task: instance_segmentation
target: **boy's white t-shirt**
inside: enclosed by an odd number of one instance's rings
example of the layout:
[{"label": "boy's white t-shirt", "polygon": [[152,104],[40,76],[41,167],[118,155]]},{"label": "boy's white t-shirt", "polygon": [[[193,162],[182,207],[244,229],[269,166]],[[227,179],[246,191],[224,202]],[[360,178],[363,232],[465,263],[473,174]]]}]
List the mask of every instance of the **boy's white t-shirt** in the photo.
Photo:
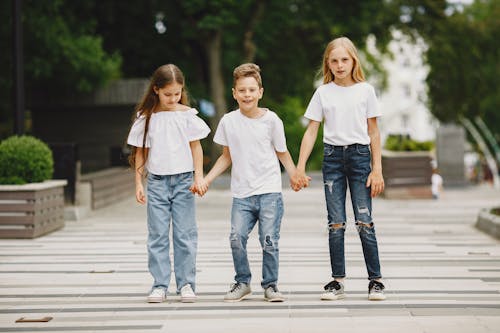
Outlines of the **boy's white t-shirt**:
[{"label": "boy's white t-shirt", "polygon": [[368,134],[367,123],[368,118],[378,117],[382,115],[379,109],[374,88],[368,82],[361,82],[347,87],[339,86],[332,81],[317,88],[310,101],[304,116],[309,119],[320,122],[325,119],[323,141],[328,144],[339,146],[343,146],[353,144],[370,144],[370,138]]},{"label": "boy's white t-shirt", "polygon": [[[192,108],[185,111],[165,111],[153,113],[150,119],[148,131],[146,138],[145,147],[150,149],[145,167],[150,173],[158,175],[171,175],[193,171],[194,167],[191,149],[190,142],[202,139],[208,136],[210,130],[206,123],[195,114],[199,113],[196,109]],[[133,124],[128,136],[127,143],[132,146],[143,147],[143,138],[146,119],[143,115],[137,117]]]},{"label": "boy's white t-shirt", "polygon": [[234,198],[244,198],[254,195],[281,192],[281,172],[276,152],[287,152],[286,141],[283,124],[280,118],[272,111],[265,109],[265,114],[259,118],[248,118],[238,109],[224,115],[220,121],[213,140],[218,144],[229,147],[232,162],[231,179],[231,190]]}]

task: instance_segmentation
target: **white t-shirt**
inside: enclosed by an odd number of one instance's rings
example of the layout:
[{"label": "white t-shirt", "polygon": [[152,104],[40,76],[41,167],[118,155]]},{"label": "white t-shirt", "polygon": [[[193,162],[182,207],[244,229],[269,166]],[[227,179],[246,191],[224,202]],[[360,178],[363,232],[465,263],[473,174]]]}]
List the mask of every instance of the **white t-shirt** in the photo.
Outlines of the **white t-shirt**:
[{"label": "white t-shirt", "polygon": [[319,86],[311,99],[304,116],[309,119],[320,122],[324,119],[324,134],[323,141],[328,144],[341,146],[353,144],[369,144],[370,140],[367,127],[367,119],[383,115],[379,110],[376,95],[373,86],[366,82],[361,82],[347,87],[339,86],[333,82]]},{"label": "white t-shirt", "polygon": [[232,162],[231,179],[231,190],[234,198],[244,198],[254,195],[281,192],[281,173],[278,158],[275,151],[286,152],[287,148],[283,124],[280,118],[272,111],[265,109],[265,114],[259,118],[248,118],[238,109],[224,115],[220,121],[214,137],[214,142],[229,147]]},{"label": "white t-shirt", "polygon": [[[150,148],[147,161],[145,166],[149,173],[160,175],[170,175],[193,171],[194,169],[192,154],[189,142],[199,140],[205,138],[209,134],[210,130],[206,123],[195,114],[199,113],[194,108],[184,111],[165,111],[153,113],[150,119],[148,132],[146,138],[145,147]],[[140,116],[134,122],[128,136],[127,143],[132,146],[143,147],[143,140],[145,124],[146,120],[145,116]]]}]

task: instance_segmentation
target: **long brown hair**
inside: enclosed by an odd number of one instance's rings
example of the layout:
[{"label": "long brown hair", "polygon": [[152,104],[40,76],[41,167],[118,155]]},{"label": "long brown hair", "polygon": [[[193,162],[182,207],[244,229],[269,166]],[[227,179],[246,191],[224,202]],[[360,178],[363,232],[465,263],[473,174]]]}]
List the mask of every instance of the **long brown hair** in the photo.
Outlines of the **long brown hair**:
[{"label": "long brown hair", "polygon": [[324,84],[334,81],[335,78],[328,65],[328,59],[332,50],[338,47],[344,47],[349,54],[353,60],[353,68],[351,73],[352,79],[356,82],[364,82],[365,80],[364,74],[362,68],[360,64],[358,53],[356,48],[350,39],[346,37],[340,37],[331,41],[327,46],[324,52],[322,65],[323,79]]},{"label": "long brown hair", "polygon": [[[145,116],[145,124],[144,133],[142,141],[142,148],[146,148],[146,141],[150,121],[152,113],[154,113],[159,103],[159,98],[154,89],[163,89],[166,85],[176,82],[182,86],[181,98],[179,103],[184,105],[189,106],[189,100],[186,88],[185,87],[185,80],[182,72],[175,64],[166,64],[157,68],[151,77],[149,85],[140,101],[136,106],[132,118],[132,125],[140,116]],[[135,158],[137,147],[131,146],[130,154],[128,158],[130,165],[134,171],[137,169]],[[147,159],[147,154],[146,149],[142,150],[144,164]]]}]

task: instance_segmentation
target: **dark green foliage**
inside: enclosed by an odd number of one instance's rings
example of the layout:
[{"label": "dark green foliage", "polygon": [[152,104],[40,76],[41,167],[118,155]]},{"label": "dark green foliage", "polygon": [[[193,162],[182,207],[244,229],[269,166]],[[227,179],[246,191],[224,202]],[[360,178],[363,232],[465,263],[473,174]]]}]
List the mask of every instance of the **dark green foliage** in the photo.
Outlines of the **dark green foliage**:
[{"label": "dark green foliage", "polygon": [[[118,52],[109,53],[104,50],[102,38],[94,33],[96,24],[92,14],[93,2],[60,0],[46,1],[24,0],[22,4],[22,16],[24,56],[24,78],[27,110],[37,98],[39,103],[54,100],[70,94],[87,93],[105,85],[112,80],[120,76],[121,57]],[[0,40],[2,47],[0,54],[0,119],[0,139],[12,134],[12,107],[11,103],[12,89],[12,28],[11,1],[0,1]]]},{"label": "dark green foliage", "polygon": [[[302,121],[306,108],[306,101],[298,97],[292,97],[286,96],[283,102],[279,103],[274,102],[269,99],[264,98],[262,105],[277,113],[283,122],[284,126],[287,143],[287,147],[295,163],[297,163],[299,155],[302,138],[306,128],[307,122],[307,118]],[[307,164],[308,169],[316,170],[321,168],[322,152],[322,130],[320,130],[314,147]]]},{"label": "dark green foliage", "polygon": [[41,182],[52,178],[53,170],[53,161],[52,152],[48,146],[43,142],[36,138],[31,136],[12,136],[0,142],[0,184],[21,184],[35,182]]},{"label": "dark green foliage", "polygon": [[412,139],[408,136],[400,135],[389,135],[385,142],[384,148],[391,151],[429,151],[433,149],[434,145],[434,141],[417,141]]}]

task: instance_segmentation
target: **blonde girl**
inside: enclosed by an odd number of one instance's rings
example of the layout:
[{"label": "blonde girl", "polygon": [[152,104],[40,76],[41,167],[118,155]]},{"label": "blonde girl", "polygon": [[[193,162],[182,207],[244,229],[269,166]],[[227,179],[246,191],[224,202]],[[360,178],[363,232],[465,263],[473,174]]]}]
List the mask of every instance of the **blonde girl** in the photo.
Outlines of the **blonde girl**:
[{"label": "blonde girl", "polygon": [[301,186],[307,186],[309,180],[305,173],[306,164],[314,145],[320,124],[324,120],[324,156],[322,169],[328,221],[330,258],[333,280],[324,286],[324,291],[321,296],[321,300],[337,300],[345,297],[343,284],[345,276],[344,234],[346,226],[346,211],[345,204],[347,186],[349,188],[355,219],[355,224],[361,240],[369,280],[368,295],[369,300],[385,300],[384,287],[381,278],[377,241],[372,216],[372,198],[383,192],[384,184],[382,173],[380,137],[376,119],[381,116],[374,89],[365,79],[356,48],[348,38],[342,37],[330,41],[325,50],[322,63],[323,83],[315,92],[304,115],[310,120],[302,141],[295,180]]}]

